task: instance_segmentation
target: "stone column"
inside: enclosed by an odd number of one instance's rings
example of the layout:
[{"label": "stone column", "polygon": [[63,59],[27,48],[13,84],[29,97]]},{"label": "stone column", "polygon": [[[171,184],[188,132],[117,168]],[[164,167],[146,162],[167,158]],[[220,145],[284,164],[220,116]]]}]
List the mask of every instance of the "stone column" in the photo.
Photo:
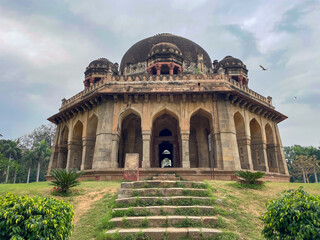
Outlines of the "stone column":
[{"label": "stone column", "polygon": [[142,159],[142,168],[150,168],[151,165],[150,160],[150,147],[151,133],[149,132],[143,132],[142,135],[143,144]]},{"label": "stone column", "polygon": [[63,147],[59,146],[61,147],[58,147],[58,157],[57,164],[57,168],[62,168],[63,158],[64,154],[63,151]]},{"label": "stone column", "polygon": [[71,167],[72,169],[74,164],[72,159],[74,152],[75,144],[71,141],[69,141],[68,144],[68,148],[67,163],[66,168],[68,171]]},{"label": "stone column", "polygon": [[217,95],[213,95],[212,97],[213,117],[213,135],[212,133],[213,138],[212,138],[214,146],[213,147],[213,152],[214,158],[215,164],[214,162],[214,167],[221,170],[223,169],[222,152],[221,140],[220,133],[219,121],[217,103]]},{"label": "stone column", "polygon": [[112,150],[110,146],[112,146],[112,129],[113,121],[116,126],[119,122],[114,122],[113,117],[114,105],[113,98],[109,97],[100,105],[96,107],[96,111],[98,115],[99,119],[96,134],[96,140],[92,168],[96,170],[105,169],[109,169],[114,164],[111,164],[112,159],[111,154],[112,156]]},{"label": "stone column", "polygon": [[245,148],[247,155],[248,169],[253,170],[252,156],[251,149],[251,140],[250,138],[246,136],[245,143]]},{"label": "stone column", "polygon": [[249,166],[248,166],[250,170],[254,170],[253,165],[252,155],[251,148],[251,138],[250,127],[250,123],[249,119],[250,119],[248,115],[248,111],[244,111],[244,120],[245,138],[246,146],[245,146],[247,153],[248,154],[247,159]]},{"label": "stone column", "polygon": [[242,75],[238,75],[238,82],[241,84],[243,84],[243,76]]},{"label": "stone column", "polygon": [[219,120],[220,134],[221,144],[222,150],[221,148],[223,163],[223,170],[233,171],[237,170],[241,170],[241,166],[238,149],[237,144],[236,131],[233,116],[231,109],[232,106],[230,102],[225,100],[221,97],[217,100],[217,104],[219,116],[218,122]]},{"label": "stone column", "polygon": [[189,133],[181,133],[182,144],[181,148],[182,162],[182,168],[190,168],[189,150]]},{"label": "stone column", "polygon": [[88,169],[88,164],[90,160],[90,156],[91,148],[92,148],[94,144],[94,140],[87,138],[83,138],[82,143],[82,148],[83,148],[82,152],[81,169],[82,170]]},{"label": "stone column", "polygon": [[264,162],[265,167],[265,171],[268,172],[269,172],[269,168],[268,161],[267,157],[266,144],[264,141],[262,144],[263,158],[262,162]]},{"label": "stone column", "polygon": [[279,130],[277,125],[275,122],[274,124],[277,144],[278,160],[279,173],[280,173],[284,174],[289,175],[287,164],[285,158],[285,156],[283,150],[282,142],[280,136]]},{"label": "stone column", "polygon": [[208,139],[206,135],[205,134],[205,129],[202,127],[204,126],[198,126],[197,130],[196,131],[196,135],[198,146],[198,151],[199,167],[209,167],[209,154]]},{"label": "stone column", "polygon": [[173,71],[174,67],[173,63],[170,63],[169,68],[169,74],[172,75],[173,75]]},{"label": "stone column", "polygon": [[157,75],[160,75],[161,73],[161,65],[160,64],[156,64],[155,67],[157,71]]},{"label": "stone column", "polygon": [[117,168],[118,166],[118,157],[119,145],[119,141],[120,137],[118,133],[114,134],[112,134],[112,147],[111,160],[110,167],[113,168]]}]

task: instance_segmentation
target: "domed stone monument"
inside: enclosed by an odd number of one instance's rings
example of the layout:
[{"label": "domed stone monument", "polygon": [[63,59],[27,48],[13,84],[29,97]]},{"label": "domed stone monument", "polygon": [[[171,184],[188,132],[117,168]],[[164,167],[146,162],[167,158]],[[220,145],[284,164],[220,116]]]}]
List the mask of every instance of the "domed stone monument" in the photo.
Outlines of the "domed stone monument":
[{"label": "domed stone monument", "polygon": [[58,125],[48,171],[54,168],[76,168],[84,171],[82,179],[105,180],[118,180],[123,179],[124,168],[127,154],[136,153],[138,157],[140,179],[148,178],[158,173],[175,172],[185,179],[194,180],[213,179],[228,180],[234,179],[234,171],[239,170],[262,171],[266,173],[265,179],[272,181],[290,181],[277,124],[288,117],[275,110],[271,97],[263,97],[249,88],[248,70],[245,64],[237,58],[227,56],[220,61],[216,60],[212,63],[206,51],[195,43],[185,38],[170,34],[159,34],[140,41],[132,46],[123,56],[120,66],[104,58],[93,60],[85,70],[84,90],[69,99],[64,99],[58,113],[47,119]]}]

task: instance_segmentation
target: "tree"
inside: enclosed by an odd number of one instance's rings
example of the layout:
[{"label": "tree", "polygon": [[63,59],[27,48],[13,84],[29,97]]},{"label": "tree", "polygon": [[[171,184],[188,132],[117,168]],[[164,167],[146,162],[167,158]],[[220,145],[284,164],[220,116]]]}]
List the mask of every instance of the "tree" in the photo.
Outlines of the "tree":
[{"label": "tree", "polygon": [[17,159],[21,153],[21,150],[18,148],[17,143],[17,142],[11,140],[7,140],[7,142],[2,146],[1,151],[5,156],[9,157],[9,162],[7,168],[5,183],[9,182],[8,181],[9,174],[10,168],[10,163],[12,160],[13,159]]},{"label": "tree", "polygon": [[1,176],[5,175],[7,167],[9,163],[8,159],[2,154],[0,152],[0,176]]},{"label": "tree", "polygon": [[37,167],[37,175],[36,182],[39,182],[40,171],[41,165],[42,162],[47,159],[50,158],[51,151],[49,147],[47,142],[44,140],[40,141],[42,142],[36,143],[35,143],[34,147],[35,157],[36,157],[38,162]]},{"label": "tree", "polygon": [[51,149],[54,138],[54,135],[56,130],[56,126],[54,124],[50,123],[46,125],[41,125],[41,126],[35,129],[29,134],[23,136],[19,138],[19,146],[24,149],[32,149],[33,146],[37,143],[39,143],[44,140],[47,142],[49,147],[50,147]]},{"label": "tree", "polygon": [[34,151],[32,150],[26,150],[25,152],[24,150],[23,157],[22,156],[23,160],[23,161],[28,170],[27,175],[27,183],[29,183],[30,177],[31,168],[35,165],[36,161],[36,156]]},{"label": "tree", "polygon": [[[288,146],[284,147],[285,158],[286,158],[287,163],[289,172],[291,176],[291,181],[302,181],[306,182],[310,177],[312,182],[313,180],[312,176],[306,176],[304,172],[300,168],[298,163],[296,163],[297,156],[315,157],[316,158],[312,160],[313,164],[312,171],[307,174],[312,174],[314,177],[314,182],[318,182],[318,177],[317,175],[319,171],[320,157],[320,149],[318,148],[312,147],[314,146],[304,147],[299,145],[296,145],[292,146]],[[305,163],[306,165],[306,162],[302,160],[300,161]]]},{"label": "tree", "polygon": [[313,156],[307,157],[309,156],[298,155],[294,161],[292,162],[293,172],[296,175],[303,175],[304,180],[305,184],[306,182],[309,183],[309,174],[314,173],[315,166],[317,162],[317,159]]}]

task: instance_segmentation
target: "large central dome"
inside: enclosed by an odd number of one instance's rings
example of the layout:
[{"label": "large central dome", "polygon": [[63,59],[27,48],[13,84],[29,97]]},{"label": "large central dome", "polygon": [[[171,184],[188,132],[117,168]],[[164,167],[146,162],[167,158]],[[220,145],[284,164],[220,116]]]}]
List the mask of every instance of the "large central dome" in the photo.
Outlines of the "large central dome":
[{"label": "large central dome", "polygon": [[183,60],[183,68],[185,73],[193,73],[200,70],[201,72],[206,73],[212,72],[212,63],[210,58],[207,52],[201,47],[197,44],[185,38],[178,36],[166,33],[162,33],[142,40],[133,45],[125,54],[121,60],[120,69],[121,74],[127,75],[143,73],[144,71],[146,74],[147,66],[147,60],[150,55],[150,51],[156,44],[163,43],[169,43],[173,44],[181,51]]}]

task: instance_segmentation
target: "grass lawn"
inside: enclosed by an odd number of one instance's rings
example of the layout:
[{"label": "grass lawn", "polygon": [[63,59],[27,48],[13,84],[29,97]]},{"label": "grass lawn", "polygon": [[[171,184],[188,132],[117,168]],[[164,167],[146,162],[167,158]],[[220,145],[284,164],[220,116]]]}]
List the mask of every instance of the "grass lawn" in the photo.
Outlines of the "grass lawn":
[{"label": "grass lawn", "polygon": [[282,191],[290,189],[296,189],[300,186],[304,186],[307,192],[313,195],[320,195],[320,183],[316,184],[314,183],[310,184],[294,183],[275,183],[267,182],[263,188],[259,190],[251,189],[239,189],[234,186],[234,182],[226,181],[210,181],[210,184],[217,190],[214,194],[217,198],[222,200],[220,204],[216,204],[220,210],[220,215],[226,218],[228,223],[225,227],[225,230],[231,231],[239,233],[242,239],[264,239],[261,234],[262,224],[260,217],[266,210],[266,206],[265,205],[269,200],[277,198]]},{"label": "grass lawn", "polygon": [[[224,230],[238,232],[242,239],[263,239],[260,233],[262,229],[262,224],[259,218],[266,210],[265,203],[271,199],[277,198],[282,191],[290,189],[295,189],[302,185],[305,186],[305,190],[309,193],[315,195],[320,195],[320,184],[282,183],[266,183],[265,187],[261,190],[245,189],[236,188],[231,181],[208,181],[216,190],[213,195],[219,200],[216,207],[218,215],[222,216],[227,220],[225,224],[221,226]],[[62,198],[74,205],[75,212],[74,231],[71,239],[83,240],[92,239],[99,233],[102,219],[104,218],[109,209],[108,206],[113,201],[113,197],[117,190],[120,186],[120,182],[90,181],[84,181],[77,189],[82,193],[77,196]],[[4,195],[9,192],[19,195],[40,196],[49,196],[52,188],[47,182],[39,182],[41,183],[19,184],[0,184],[0,195]],[[61,199],[61,197],[54,197]]]}]

